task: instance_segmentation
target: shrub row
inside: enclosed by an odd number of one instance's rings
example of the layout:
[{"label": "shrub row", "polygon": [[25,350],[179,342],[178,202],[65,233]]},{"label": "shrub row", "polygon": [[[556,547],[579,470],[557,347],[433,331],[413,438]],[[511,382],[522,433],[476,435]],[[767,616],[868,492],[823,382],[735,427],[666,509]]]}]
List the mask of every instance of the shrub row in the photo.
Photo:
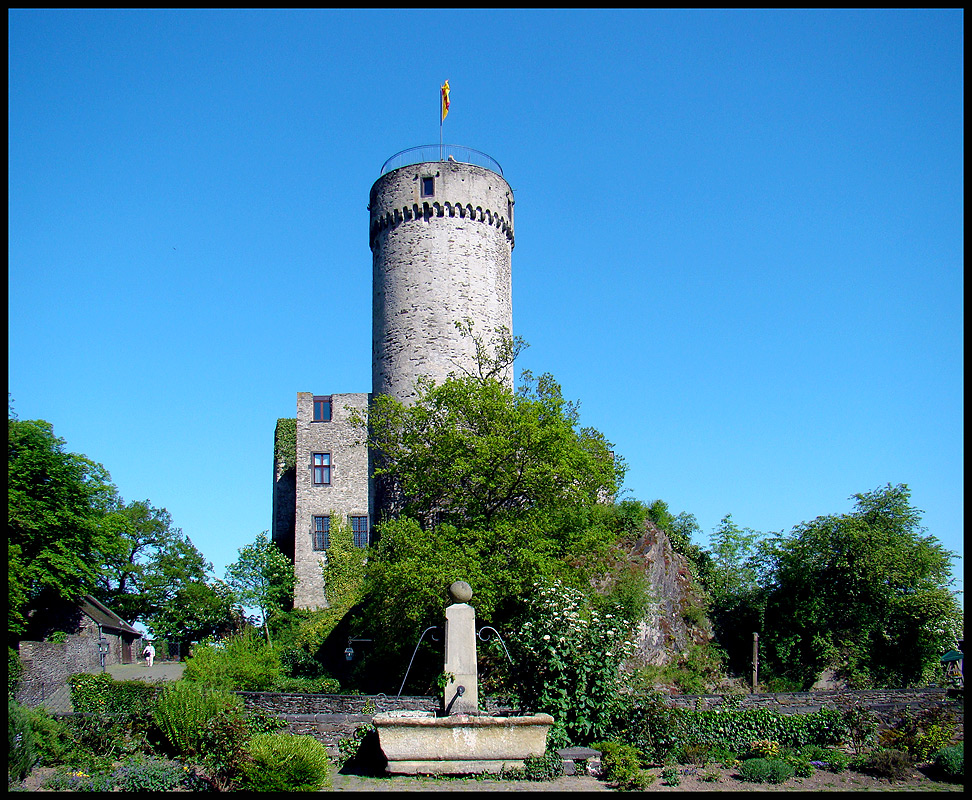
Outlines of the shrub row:
[{"label": "shrub row", "polygon": [[8,699],[9,777],[20,781],[38,764],[62,767],[51,780],[52,789],[85,791],[197,789],[195,772],[187,765],[153,757],[172,756],[204,767],[209,784],[220,790],[245,788],[264,791],[319,790],[329,784],[330,774],[326,748],[311,736],[292,736],[278,731],[286,724],[267,712],[246,712],[240,699],[230,692],[210,685],[182,680],[162,687],[113,680],[110,675],[80,675],[71,677],[72,699],[80,713],[65,720],[54,719],[42,709],[29,710]]},{"label": "shrub row", "polygon": [[663,761],[684,752],[685,747],[702,743],[736,752],[745,752],[753,742],[770,740],[784,747],[796,748],[809,744],[827,745],[839,743],[846,738],[847,731],[839,711],[825,708],[808,714],[786,715],[771,710],[723,708],[712,710],[694,710],[669,707],[660,701],[633,708],[621,727],[625,740],[634,745],[649,759]]}]

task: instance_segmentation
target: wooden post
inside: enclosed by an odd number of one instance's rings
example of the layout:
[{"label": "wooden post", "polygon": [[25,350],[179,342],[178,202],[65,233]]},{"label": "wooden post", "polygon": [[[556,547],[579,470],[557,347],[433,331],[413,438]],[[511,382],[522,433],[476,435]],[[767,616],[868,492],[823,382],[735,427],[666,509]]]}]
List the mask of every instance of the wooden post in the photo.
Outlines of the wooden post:
[{"label": "wooden post", "polygon": [[757,693],[758,677],[758,633],[754,632],[753,635],[753,649],[752,684],[752,692],[753,694]]}]

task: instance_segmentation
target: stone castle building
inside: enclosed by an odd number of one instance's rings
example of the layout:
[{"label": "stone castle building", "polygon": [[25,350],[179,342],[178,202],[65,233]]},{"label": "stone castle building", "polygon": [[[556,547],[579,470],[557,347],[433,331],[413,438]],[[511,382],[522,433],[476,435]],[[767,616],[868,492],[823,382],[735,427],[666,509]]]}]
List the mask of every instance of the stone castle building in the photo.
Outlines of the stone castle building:
[{"label": "stone castle building", "polygon": [[[373,257],[372,393],[297,393],[296,418],[278,419],[275,434],[272,539],[294,562],[298,580],[294,606],[312,609],[326,605],[320,562],[328,550],[330,530],[339,520],[351,527],[356,545],[365,547],[372,539],[372,527],[382,511],[371,472],[370,456],[349,416],[355,411],[365,419],[370,398],[383,393],[407,403],[416,396],[416,381],[421,375],[440,383],[452,372],[475,371],[475,343],[456,328],[456,322],[470,321],[480,335],[503,328],[512,335],[511,255],[514,244],[512,191],[497,163],[487,155],[467,148],[433,145],[410,149],[389,158],[369,194],[369,241]],[[505,378],[512,389],[512,366]]]}]

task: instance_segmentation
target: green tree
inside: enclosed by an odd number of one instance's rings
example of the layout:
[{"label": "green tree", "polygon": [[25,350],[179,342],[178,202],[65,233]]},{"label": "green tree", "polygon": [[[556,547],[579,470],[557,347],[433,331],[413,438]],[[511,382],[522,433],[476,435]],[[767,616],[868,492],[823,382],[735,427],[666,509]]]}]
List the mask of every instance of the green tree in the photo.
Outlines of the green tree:
[{"label": "green tree", "polygon": [[105,516],[104,524],[112,529],[118,538],[118,548],[107,560],[99,577],[98,597],[123,618],[130,621],[144,621],[172,602],[178,592],[187,585],[204,581],[212,567],[179,528],[173,526],[171,516],[165,509],[156,509],[147,499],[126,504],[121,503]]},{"label": "green tree", "polygon": [[727,513],[710,537],[710,551],[712,560],[707,587],[715,603],[731,602],[753,591],[758,587],[756,563],[757,551],[756,546],[761,534],[753,530],[740,528],[732,519],[731,515]]},{"label": "green tree", "polygon": [[118,536],[105,521],[105,515],[117,504],[117,494],[106,468],[82,455],[67,452],[65,440],[54,435],[53,425],[43,420],[29,421],[8,418],[8,632],[14,638],[24,631],[28,613],[46,602],[45,598],[73,599],[96,590],[101,565],[118,550]]},{"label": "green tree", "polygon": [[825,667],[834,667],[859,685],[902,686],[919,684],[934,674],[940,654],[952,646],[962,617],[950,585],[950,553],[921,526],[921,511],[912,507],[907,485],[887,485],[874,491],[854,495],[855,507],[850,514],[823,516],[797,526],[778,548],[773,584],[766,608],[766,629],[763,639],[778,670],[808,687]]},{"label": "green tree", "polygon": [[[520,391],[514,393],[500,379],[524,344],[499,330],[486,342],[474,336],[467,322],[459,326],[476,344],[476,367],[436,385],[420,380],[417,400],[408,406],[382,395],[374,400],[366,422],[357,419],[370,445],[379,455],[376,473],[392,496],[392,518],[379,522],[379,535],[368,556],[365,599],[346,622],[345,629],[375,639],[357,674],[363,682],[370,667],[382,691],[391,688],[390,664],[405,669],[419,634],[429,625],[440,624],[450,582],[464,579],[474,587],[478,620],[501,627],[518,613],[525,594],[539,578],[559,578],[572,586],[584,586],[590,596],[593,576],[602,574],[620,525],[600,509],[617,494],[624,475],[624,463],[600,432],[580,426],[577,405],[566,401],[552,376],[524,374]],[[428,678],[419,653],[408,685],[425,686]]]},{"label": "green tree", "polygon": [[778,537],[739,527],[728,513],[710,537],[710,549],[705,567],[702,571],[703,582],[710,598],[709,617],[712,622],[716,639],[726,655],[728,671],[748,676],[752,666],[752,634],[762,631],[768,587],[773,568]]},{"label": "green tree", "polygon": [[[445,523],[426,530],[415,520],[405,517],[383,523],[378,541],[370,551],[367,568],[367,594],[354,616],[352,628],[374,640],[357,677],[375,691],[396,691],[422,631],[432,625],[441,626],[450,583],[465,579],[473,588],[477,621],[508,634],[524,613],[523,604],[537,583],[559,582],[582,594],[588,604],[602,605],[593,588],[594,579],[603,577],[618,535],[607,506],[602,510],[559,510],[550,513],[530,512],[519,518],[500,521],[491,528],[463,528]],[[491,691],[513,690],[505,654],[493,641],[480,646],[481,672]],[[441,652],[426,639],[410,671],[406,691],[425,691],[442,667]],[[611,598],[623,606],[638,606],[630,597]],[[625,593],[630,586],[621,581],[617,594]]]},{"label": "green tree", "polygon": [[293,564],[269,539],[267,530],[258,534],[254,543],[239,549],[239,559],[226,568],[226,582],[235,593],[240,603],[245,607],[254,607],[260,610],[266,639],[270,643],[269,617],[288,606],[292,601],[296,578]]},{"label": "green tree", "polygon": [[188,582],[178,588],[169,600],[155,609],[145,620],[145,624],[156,638],[180,643],[183,653],[187,652],[191,643],[211,638],[216,639],[246,628],[247,622],[232,590],[224,582],[216,580],[212,584],[201,582]]},{"label": "green tree", "polygon": [[563,399],[559,385],[548,374],[536,379],[526,372],[518,395],[494,378],[474,376],[451,377],[439,385],[421,381],[418,400],[409,407],[384,394],[375,399],[369,412],[369,443],[381,456],[375,473],[390,486],[397,512],[419,520],[426,529],[440,522],[487,527],[503,517],[518,516],[531,509],[594,503],[615,495],[624,475],[623,461],[612,453],[610,443],[596,430],[578,427],[577,406]]}]

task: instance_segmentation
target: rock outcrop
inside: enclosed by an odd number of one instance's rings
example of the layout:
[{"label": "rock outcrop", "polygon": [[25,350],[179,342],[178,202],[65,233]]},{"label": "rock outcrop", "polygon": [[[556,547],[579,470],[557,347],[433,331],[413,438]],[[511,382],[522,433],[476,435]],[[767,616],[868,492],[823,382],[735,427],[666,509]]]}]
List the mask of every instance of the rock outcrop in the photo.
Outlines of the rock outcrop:
[{"label": "rock outcrop", "polygon": [[650,520],[645,522],[644,532],[635,539],[623,543],[617,548],[615,565],[610,574],[604,578],[601,588],[606,588],[618,580],[620,576],[634,572],[643,574],[647,581],[651,595],[654,599],[645,618],[639,624],[635,635],[636,653],[629,659],[628,666],[633,669],[648,665],[663,666],[679,659],[694,645],[705,643],[712,639],[711,625],[704,613],[704,596],[693,580],[690,562],[685,556],[675,552],[665,532]]}]

